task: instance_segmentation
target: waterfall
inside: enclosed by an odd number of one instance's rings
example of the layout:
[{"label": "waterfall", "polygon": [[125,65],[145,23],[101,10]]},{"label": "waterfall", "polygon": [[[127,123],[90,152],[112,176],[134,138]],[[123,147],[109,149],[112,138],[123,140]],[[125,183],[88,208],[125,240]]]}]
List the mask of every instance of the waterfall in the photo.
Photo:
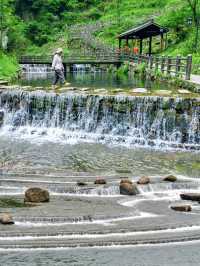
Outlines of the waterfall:
[{"label": "waterfall", "polygon": [[50,65],[44,64],[25,64],[21,65],[21,66],[23,73],[28,73],[28,74],[32,73],[41,74],[52,73],[52,69]]},{"label": "waterfall", "polygon": [[28,136],[32,138],[40,136],[47,139],[52,134],[54,140],[59,139],[70,141],[77,141],[98,142],[112,144],[135,145],[195,149],[200,150],[200,99],[192,99],[146,96],[142,97],[138,96],[104,96],[90,95],[60,94],[41,92],[5,91],[0,94],[0,111],[4,113],[0,134],[12,134],[19,137]]}]

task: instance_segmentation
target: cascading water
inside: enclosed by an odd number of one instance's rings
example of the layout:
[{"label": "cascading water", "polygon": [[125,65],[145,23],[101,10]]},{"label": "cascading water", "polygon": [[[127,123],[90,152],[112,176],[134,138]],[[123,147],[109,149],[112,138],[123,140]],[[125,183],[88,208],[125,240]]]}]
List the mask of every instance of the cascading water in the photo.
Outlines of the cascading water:
[{"label": "cascading water", "polygon": [[27,74],[33,73],[31,74],[35,73],[39,74],[43,73],[41,74],[51,73],[53,72],[51,66],[46,64],[40,64],[42,65],[34,64],[25,64],[21,65],[21,66],[23,73],[29,73]]},{"label": "cascading water", "polygon": [[54,93],[36,92],[7,91],[0,94],[0,108],[4,114],[3,123],[0,134],[11,134],[22,137],[28,136],[32,138],[36,135],[47,139],[52,135],[54,140],[73,141],[97,142],[130,145],[135,145],[154,146],[161,147],[165,146],[179,148],[187,148],[200,149],[200,99],[164,98],[163,97],[111,96],[80,95],[70,94],[62,94],[58,95]]}]

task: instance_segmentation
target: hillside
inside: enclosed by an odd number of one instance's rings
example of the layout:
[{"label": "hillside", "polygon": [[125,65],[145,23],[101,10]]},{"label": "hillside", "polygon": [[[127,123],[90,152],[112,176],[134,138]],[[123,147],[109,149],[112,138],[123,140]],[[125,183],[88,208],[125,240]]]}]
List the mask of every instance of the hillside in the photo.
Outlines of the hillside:
[{"label": "hillside", "polygon": [[149,19],[153,18],[164,26],[169,27],[170,31],[168,38],[169,45],[165,53],[173,55],[181,54],[182,56],[193,52],[195,64],[200,64],[200,45],[198,45],[198,51],[194,53],[195,26],[188,25],[187,21],[192,15],[192,13],[187,0],[129,0],[114,0],[110,1],[90,0],[72,0],[68,1],[60,0],[16,0],[15,2],[8,0],[2,0],[4,3],[3,14],[5,18],[3,28],[9,28],[8,35],[9,40],[8,47],[8,51],[13,53],[29,53],[33,54],[44,53],[51,53],[56,46],[63,46],[67,54],[73,46],[68,47],[68,37],[71,26],[78,24],[92,24],[102,20],[107,25],[96,32],[95,36],[98,41],[110,45],[117,45],[117,41],[116,37],[118,33]]}]

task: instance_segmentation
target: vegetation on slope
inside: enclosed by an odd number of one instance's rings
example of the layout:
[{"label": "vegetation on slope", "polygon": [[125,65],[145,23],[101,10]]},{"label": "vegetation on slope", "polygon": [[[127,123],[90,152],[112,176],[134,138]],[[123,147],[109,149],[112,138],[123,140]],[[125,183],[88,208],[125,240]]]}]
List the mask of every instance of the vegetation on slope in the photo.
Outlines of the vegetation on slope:
[{"label": "vegetation on slope", "polygon": [[[153,18],[164,26],[169,27],[170,31],[168,38],[169,46],[165,53],[171,55],[178,55],[176,54],[187,55],[193,52],[195,64],[200,63],[200,43],[196,52],[194,52],[195,31],[194,20],[192,25],[188,25],[188,19],[192,17],[192,11],[188,3],[189,0],[124,0],[71,0],[67,1],[63,0],[7,0],[1,0],[3,3],[2,15],[3,13],[3,25],[0,25],[1,29],[8,29],[8,35],[9,41],[8,48],[8,52],[14,52],[18,54],[26,52],[32,54],[52,53],[57,46],[62,46],[67,53],[67,37],[70,26],[77,24],[90,24],[98,21],[111,22],[110,25],[103,28],[96,34],[96,38],[102,41],[106,42],[110,45],[117,45],[117,40],[116,36],[121,32],[128,29],[149,19]],[[159,47],[158,41],[155,40],[153,50],[159,52]],[[199,0],[190,0],[195,1],[200,5]],[[4,59],[0,53],[0,60]]]}]

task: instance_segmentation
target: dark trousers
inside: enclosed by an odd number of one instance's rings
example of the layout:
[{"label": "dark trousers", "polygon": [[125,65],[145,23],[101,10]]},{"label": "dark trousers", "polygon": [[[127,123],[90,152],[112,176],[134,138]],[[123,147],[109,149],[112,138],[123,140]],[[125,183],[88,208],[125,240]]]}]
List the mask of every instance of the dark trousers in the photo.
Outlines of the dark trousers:
[{"label": "dark trousers", "polygon": [[55,74],[53,82],[53,85],[56,85],[59,81],[61,86],[62,85],[66,82],[65,81],[64,72],[61,70],[55,70]]}]

